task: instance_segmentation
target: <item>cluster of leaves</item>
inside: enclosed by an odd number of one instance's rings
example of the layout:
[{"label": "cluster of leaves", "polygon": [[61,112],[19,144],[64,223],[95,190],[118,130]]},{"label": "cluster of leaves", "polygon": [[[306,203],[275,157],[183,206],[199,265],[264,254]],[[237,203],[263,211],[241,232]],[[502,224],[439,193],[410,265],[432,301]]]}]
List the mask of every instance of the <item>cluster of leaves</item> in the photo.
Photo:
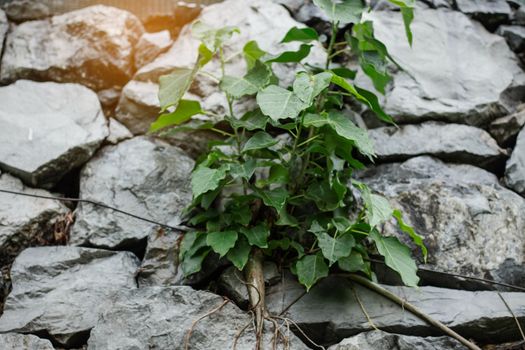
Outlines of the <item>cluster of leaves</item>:
[{"label": "cluster of leaves", "polygon": [[[361,20],[364,8],[360,0],[313,0],[332,20],[332,35],[328,44],[326,66],[301,65],[320,36],[313,28],[290,28],[281,43],[299,42],[297,50],[271,54],[261,50],[255,41],[247,42],[242,52],[247,68],[246,74],[240,77],[225,75],[223,44],[239,31],[231,27],[216,29],[197,21],[193,26],[193,35],[201,41],[198,59],[194,68],[180,68],[161,78],[159,96],[163,113],[151,127],[151,131],[166,130],[170,133],[198,129],[206,129],[219,132],[225,139],[211,143],[209,152],[201,157],[192,174],[193,201],[188,211],[190,218],[187,222],[197,229],[185,235],[180,251],[183,271],[188,275],[199,271],[206,256],[212,252],[230,261],[242,271],[254,249],[259,249],[268,257],[288,266],[307,289],[336,269],[373,276],[368,255],[373,246],[384,257],[387,265],[399,273],[405,284],[412,286],[417,285],[416,266],[410,255],[410,249],[394,237],[385,237],[380,234],[380,225],[395,217],[401,230],[407,233],[426,255],[426,250],[420,237],[402,219],[401,213],[392,209],[386,199],[371,192],[367,186],[352,179],[353,171],[365,167],[359,159],[374,159],[374,149],[366,131],[355,125],[348,114],[342,111],[345,99],[354,99],[363,103],[383,121],[391,123],[391,119],[382,109],[375,94],[354,84],[355,71],[333,65],[331,60],[338,55],[351,53],[358,58],[361,69],[371,80],[378,91],[383,92],[390,79],[386,66],[392,59],[384,45],[374,37],[373,22]],[[192,117],[212,113],[203,109],[198,101],[182,99],[195,78],[214,56],[221,62],[222,75],[216,78],[230,108],[222,118],[229,126],[220,128],[210,122],[200,121]],[[283,63],[304,67],[296,75],[292,87],[281,87],[272,65]],[[235,100],[255,95],[257,108],[241,116],[233,114]],[[409,39],[413,3],[409,0],[391,0],[401,8]],[[345,27],[344,41],[335,42],[340,25]]]}]

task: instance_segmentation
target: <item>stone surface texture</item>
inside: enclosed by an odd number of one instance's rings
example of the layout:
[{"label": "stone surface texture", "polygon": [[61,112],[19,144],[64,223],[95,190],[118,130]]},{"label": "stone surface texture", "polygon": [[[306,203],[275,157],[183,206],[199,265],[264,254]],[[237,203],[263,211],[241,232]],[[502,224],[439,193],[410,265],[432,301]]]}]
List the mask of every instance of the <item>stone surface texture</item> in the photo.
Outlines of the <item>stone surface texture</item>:
[{"label": "stone surface texture", "polygon": [[9,132],[0,132],[0,167],[23,179],[29,185],[49,188],[55,185],[65,174],[89,160],[108,135],[107,124],[96,94],[84,86],[77,84],[60,84],[51,82],[41,83],[25,80],[20,80],[11,85],[0,88],[0,128]]},{"label": "stone surface texture", "polygon": [[8,23],[7,18],[5,14],[5,12],[0,9],[0,53],[2,52],[5,36],[8,30]]},{"label": "stone surface texture", "polygon": [[136,46],[134,60],[136,69],[138,69],[154,60],[158,55],[164,52],[169,49],[172,43],[170,32],[167,30],[154,33],[144,33],[141,37]]},{"label": "stone surface texture", "polygon": [[[137,215],[169,225],[176,225],[180,224],[182,210],[191,202],[190,175],[195,162],[181,150],[164,141],[145,137],[137,137],[112,146],[104,147],[91,161],[86,164],[81,173],[80,198],[101,202]],[[85,203],[80,203],[76,211],[76,220],[71,233],[71,244],[112,248],[128,246],[146,238],[152,231],[156,230],[156,225]]]},{"label": "stone surface texture", "polygon": [[506,0],[455,0],[458,10],[483,23],[487,28],[492,29],[500,23],[508,21],[512,13],[511,7],[509,5]]},{"label": "stone surface texture", "polygon": [[503,25],[498,28],[497,33],[505,38],[509,46],[513,51],[518,53],[523,51],[525,48],[525,27],[518,25]]},{"label": "stone surface texture", "polygon": [[18,79],[49,80],[60,82],[77,82],[96,90],[106,89],[115,85],[122,86],[130,79],[134,71],[133,62],[134,47],[143,32],[142,24],[135,16],[125,11],[102,5],[97,5],[50,18],[49,20],[42,20],[25,22],[15,27],[8,35],[1,64],[0,79],[4,84]]},{"label": "stone surface texture", "polygon": [[54,350],[54,348],[49,340],[38,338],[37,336],[31,335],[11,333],[7,333],[5,334],[0,334],[0,344],[4,350]]},{"label": "stone surface texture", "polygon": [[490,125],[489,130],[490,134],[494,137],[499,144],[503,146],[507,146],[515,140],[517,135],[525,124],[525,105],[520,105],[517,112],[507,116],[494,120]]},{"label": "stone surface texture", "polygon": [[13,288],[6,301],[4,313],[0,319],[0,332],[47,333],[57,343],[67,347],[81,346],[86,340],[92,327],[96,324],[100,313],[104,310],[104,304],[115,293],[136,288],[134,275],[140,261],[130,252],[119,252],[73,247],[41,247],[25,249],[16,259],[11,269]]},{"label": "stone surface texture", "polygon": [[507,163],[505,174],[505,181],[508,186],[515,191],[525,197],[525,127],[518,135],[516,145],[510,158]]}]

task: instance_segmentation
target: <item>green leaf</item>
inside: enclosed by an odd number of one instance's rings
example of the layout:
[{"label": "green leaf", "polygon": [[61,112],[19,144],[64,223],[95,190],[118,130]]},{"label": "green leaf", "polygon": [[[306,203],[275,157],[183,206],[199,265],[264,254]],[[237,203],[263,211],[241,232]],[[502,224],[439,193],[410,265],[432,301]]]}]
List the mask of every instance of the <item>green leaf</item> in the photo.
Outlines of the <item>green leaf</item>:
[{"label": "green leaf", "polygon": [[320,279],[328,276],[329,269],[325,262],[323,257],[319,252],[315,255],[307,255],[298,260],[296,264],[296,270],[298,277],[299,282],[306,287],[307,291]]},{"label": "green leaf", "polygon": [[254,67],[243,77],[224,76],[220,84],[220,88],[232,97],[237,98],[247,95],[251,95],[255,94],[269,83],[272,72],[268,66],[257,60]]},{"label": "green leaf", "polygon": [[334,68],[330,70],[336,75],[343,78],[348,79],[355,79],[356,75],[357,75],[357,71],[348,69],[349,68],[342,67],[338,68]]},{"label": "green leaf", "polygon": [[386,265],[395,271],[399,273],[405,285],[413,287],[417,286],[419,281],[417,274],[417,267],[411,256],[409,248],[394,237],[384,237],[376,230],[372,230],[370,236],[375,243],[379,253],[384,256]]},{"label": "green leaf", "polygon": [[247,141],[243,147],[242,151],[243,153],[249,151],[268,148],[278,143],[278,140],[273,137],[267,133],[263,131],[258,131]]},{"label": "green leaf", "polygon": [[281,212],[285,205],[289,194],[286,189],[282,188],[277,188],[270,190],[264,190],[256,189],[256,195],[263,200],[264,204],[267,206],[275,208],[277,212]]},{"label": "green leaf", "polygon": [[249,258],[251,247],[245,238],[242,235],[237,241],[234,247],[227,252],[227,257],[234,265],[238,269],[242,271],[244,268]]},{"label": "green leaf", "polygon": [[202,113],[202,110],[199,102],[190,100],[186,100],[182,99],[179,102],[175,111],[167,114],[162,114],[150,127],[149,132],[154,132],[163,128],[167,127],[181,124],[189,120],[193,116]]},{"label": "green leaf", "polygon": [[185,277],[198,272],[201,270],[203,261],[207,256],[210,252],[212,250],[208,248],[206,249],[202,249],[196,253],[190,256],[184,258],[181,264],[181,268]]},{"label": "green leaf", "polygon": [[302,44],[297,51],[286,51],[270,59],[266,60],[266,63],[281,63],[300,62],[309,55],[312,45],[308,44]]},{"label": "green leaf", "polygon": [[259,129],[263,129],[264,130],[268,122],[268,117],[262,113],[260,109],[255,109],[255,110],[245,113],[241,119],[231,119],[230,121],[233,127],[237,129],[240,128],[244,128],[251,131]]},{"label": "green leaf", "polygon": [[231,167],[230,174],[234,179],[239,178],[243,178],[247,180],[251,178],[254,173],[257,166],[257,161],[252,158],[248,158],[244,163],[234,164]]},{"label": "green leaf", "polygon": [[361,184],[356,185],[361,191],[366,208],[367,212],[368,221],[369,225],[373,228],[382,223],[390,219],[393,215],[393,211],[387,199],[381,196],[376,194],[372,194],[368,186]]},{"label": "green leaf", "polygon": [[238,28],[230,26],[219,28],[213,28],[206,24],[201,21],[197,21],[193,23],[191,30],[193,37],[200,40],[210,51],[215,52],[224,42],[232,37],[234,33],[238,33],[240,32]]},{"label": "green leaf", "polygon": [[326,231],[321,233],[317,233],[316,236],[318,240],[318,245],[321,249],[324,256],[329,262],[331,266],[341,258],[349,256],[352,250],[355,245],[355,241],[354,237],[350,234],[343,234],[338,236],[332,237]]},{"label": "green leaf", "polygon": [[302,110],[307,107],[294,93],[275,85],[271,85],[257,93],[257,102],[262,112],[276,122],[277,120],[290,118],[295,119]]},{"label": "green leaf", "polygon": [[361,14],[363,10],[363,4],[361,0],[314,0],[314,3],[325,12],[332,22],[337,22],[342,25],[345,25],[351,23],[358,23],[361,18]]},{"label": "green leaf", "polygon": [[298,220],[293,216],[286,211],[286,208],[282,208],[284,209],[279,212],[279,217],[277,221],[274,223],[278,226],[283,226],[298,227],[299,225]]},{"label": "green leaf", "polygon": [[234,231],[223,231],[221,232],[216,232],[208,233],[206,242],[212,249],[222,257],[227,254],[230,249],[234,247],[239,235]]},{"label": "green leaf", "polygon": [[267,183],[272,183],[287,184],[289,181],[289,173],[288,168],[280,164],[275,164],[270,167],[270,173],[268,178]]},{"label": "green leaf", "polygon": [[192,231],[185,233],[181,242],[179,253],[181,259],[186,255],[192,255],[199,249],[206,246],[205,239],[205,234],[201,232]]},{"label": "green leaf", "polygon": [[337,192],[332,189],[328,181],[325,180],[317,182],[312,182],[308,188],[305,197],[314,201],[319,210],[324,211],[332,211],[336,209],[341,206],[341,202]]},{"label": "green leaf", "polygon": [[284,43],[296,41],[305,42],[307,43],[313,41],[317,41],[319,38],[318,34],[315,29],[307,27],[303,28],[294,27],[290,29],[280,43]]},{"label": "green leaf", "polygon": [[161,112],[163,112],[169,107],[176,105],[187,91],[192,83],[195,73],[194,69],[184,68],[175,68],[172,73],[160,77],[159,82],[159,99],[161,108]]},{"label": "green leaf", "polygon": [[245,44],[243,51],[244,57],[247,64],[248,69],[250,69],[254,66],[256,61],[260,60],[263,56],[267,54],[266,52],[259,48],[257,42],[252,40]]},{"label": "green leaf", "polygon": [[366,272],[367,269],[364,261],[362,255],[358,252],[354,250],[349,256],[338,259],[338,264],[339,268],[345,271],[350,272],[356,272],[361,271]]},{"label": "green leaf", "polygon": [[407,38],[409,43],[411,47],[413,43],[413,35],[410,27],[412,22],[414,18],[414,9],[409,7],[404,7],[400,9],[402,10],[401,11],[404,23],[405,31]]},{"label": "green leaf", "polygon": [[304,72],[300,72],[297,76],[293,84],[293,90],[297,97],[307,105],[310,106],[313,102],[315,97],[316,97],[325,89],[329,86],[332,78],[332,73],[328,72],[323,72],[315,75],[311,75]]},{"label": "green leaf", "polygon": [[404,233],[408,234],[416,246],[417,246],[421,249],[425,263],[427,262],[427,258],[428,252],[426,247],[421,236],[416,233],[414,229],[403,221],[402,213],[398,210],[393,210],[393,216],[395,217],[399,227]]},{"label": "green leaf", "polygon": [[202,43],[201,43],[198,50],[199,54],[198,62],[198,66],[202,68],[204,66],[213,58],[214,53],[210,50]]},{"label": "green leaf", "polygon": [[200,165],[193,171],[192,176],[191,183],[193,195],[193,198],[196,198],[200,195],[209,191],[216,189],[219,185],[221,180],[222,180],[226,177],[226,173],[228,168],[223,166],[218,169],[212,169],[205,166]]},{"label": "green leaf", "polygon": [[241,231],[248,240],[250,245],[255,246],[262,248],[267,248],[268,244],[267,240],[270,234],[268,226],[264,224],[260,224],[256,226],[251,228],[241,228]]}]

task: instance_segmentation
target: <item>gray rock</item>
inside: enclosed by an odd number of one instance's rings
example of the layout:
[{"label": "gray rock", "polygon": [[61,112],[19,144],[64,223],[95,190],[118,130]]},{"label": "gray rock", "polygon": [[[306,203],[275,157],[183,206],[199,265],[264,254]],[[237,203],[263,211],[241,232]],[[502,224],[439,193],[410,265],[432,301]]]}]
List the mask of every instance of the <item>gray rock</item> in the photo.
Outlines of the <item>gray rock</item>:
[{"label": "gray rock", "polygon": [[[510,50],[502,37],[487,32],[484,28],[461,13],[445,9],[418,9],[412,27],[414,42],[412,49],[406,40],[400,40],[398,33],[404,32],[401,14],[387,11],[378,11],[367,14],[367,17],[374,21],[375,34],[377,38],[384,42],[392,56],[404,69],[394,72],[393,81],[388,88],[383,103],[385,110],[398,121],[411,122],[433,119],[479,126],[488,124],[491,120],[510,113],[524,93],[525,75],[518,65],[514,53]],[[370,87],[369,79],[361,75],[357,79],[361,85]]]},{"label": "gray rock", "polygon": [[384,127],[368,130],[369,136],[375,145],[375,151],[380,161],[401,161],[420,155],[431,155],[447,161],[476,165],[493,171],[503,164],[506,158],[506,153],[486,131],[470,126],[458,124],[449,124],[437,122],[427,122],[416,125],[403,125],[399,127]]},{"label": "gray rock", "polygon": [[511,49],[515,52],[522,52],[525,48],[525,28],[520,25],[503,25],[498,28],[497,33],[505,38]]},{"label": "gray rock", "polygon": [[[116,295],[92,331],[88,343],[88,350],[121,350],[133,348],[138,350],[157,349],[168,349],[181,350],[185,348],[185,341],[193,322],[199,320],[194,327],[189,342],[189,349],[197,350],[218,349],[231,349],[238,333],[251,322],[251,316],[239,309],[230,302],[211,315],[203,317],[208,313],[222,304],[224,299],[216,295],[203,291],[198,291],[186,286],[177,287],[148,287],[131,290],[124,290]],[[247,327],[238,338],[236,349],[253,349],[255,345],[255,336],[252,327]],[[291,334],[290,341],[290,349],[308,349],[300,340]],[[270,326],[264,338],[265,348],[271,348],[272,330]],[[284,345],[280,343],[277,349],[284,349]]]},{"label": "gray rock", "polygon": [[[174,226],[179,225],[181,212],[191,202],[190,175],[195,163],[182,150],[163,141],[144,137],[137,137],[112,146],[104,147],[91,161],[86,164],[81,173],[80,197],[99,202],[166,224]],[[86,203],[80,203],[76,211],[76,220],[71,232],[71,243],[113,248],[135,244],[144,239],[154,230],[156,225],[142,221]]]},{"label": "gray rock", "polygon": [[495,120],[490,124],[489,131],[496,141],[502,146],[507,146],[515,140],[517,135],[525,124],[525,105],[520,105],[517,110],[517,112],[507,116],[499,118]]},{"label": "gray rock", "polygon": [[128,12],[106,6],[98,5],[68,13],[45,20],[32,21],[23,23],[13,29],[7,38],[1,65],[0,79],[4,84],[18,79],[49,80],[60,82],[77,82],[96,90],[100,90],[123,85],[130,79],[133,73],[133,49],[143,32],[143,27],[139,20]]},{"label": "gray rock", "polygon": [[455,339],[446,336],[438,337],[420,337],[410,336],[388,333],[377,330],[378,331],[365,332],[349,338],[345,339],[339,343],[328,348],[328,350],[372,350],[385,349],[408,350],[463,350],[466,348]]},{"label": "gray rock", "polygon": [[63,0],[46,1],[38,0],[11,0],[13,1],[8,1],[2,6],[8,16],[12,21],[19,22],[30,20],[41,19],[54,15],[61,14],[64,12],[58,10],[58,6],[63,6],[65,1]]},{"label": "gray rock", "polygon": [[0,129],[5,131],[0,134],[0,167],[14,174],[30,185],[47,188],[51,188],[68,172],[86,162],[100,146],[108,134],[106,122],[96,94],[85,87],[77,84],[40,83],[24,80],[20,80],[11,85],[0,88]]},{"label": "gray rock", "polygon": [[54,348],[49,340],[43,339],[33,335],[25,334],[8,333],[6,334],[0,334],[0,344],[4,350],[54,350]]},{"label": "gray rock", "polygon": [[[262,0],[229,0],[206,7],[198,19],[212,27],[234,26],[240,28],[240,34],[236,34],[234,38],[226,43],[224,47],[224,56],[229,57],[242,50],[243,46],[250,40],[256,40],[261,48],[271,53],[298,49],[299,43],[280,44],[281,40],[289,29],[300,24],[291,18],[287,11],[280,5]],[[126,95],[119,103],[117,118],[135,134],[147,131],[151,122],[158,116],[159,109],[149,108],[158,105],[156,93],[158,89],[149,84],[138,84],[134,82],[130,82],[134,87],[124,89]],[[197,57],[199,42],[191,34],[191,28],[186,26],[171,48],[152,62],[137,71],[134,80],[156,84],[160,76],[170,73],[175,67],[193,67]],[[199,100],[204,110],[208,110],[220,115],[227,111],[227,102],[224,94],[219,91],[217,82],[202,74],[193,84],[187,98]],[[238,55],[227,63],[225,68],[226,74],[236,76],[244,76],[246,69],[246,62]],[[276,74],[286,85],[290,83],[300,66],[292,65],[275,65],[274,69]],[[255,106],[254,100],[249,97],[233,104],[235,115],[241,115]],[[315,45],[312,49],[309,60],[312,64],[321,64],[325,57],[324,51],[320,45]],[[204,71],[220,77],[220,60],[216,58],[205,66]]]},{"label": "gray rock", "polygon": [[4,40],[9,27],[8,23],[7,18],[4,12],[0,9],[0,53],[2,52]]},{"label": "gray rock", "polygon": [[[398,208],[404,213],[404,217],[424,239],[429,251],[427,267],[440,271],[460,273],[477,277],[491,278],[505,283],[505,276],[500,276],[500,268],[506,259],[513,259],[516,264],[523,265],[525,261],[525,239],[523,235],[525,228],[525,219],[522,214],[525,210],[525,199],[500,185],[496,176],[482,169],[469,165],[446,164],[434,158],[424,156],[411,159],[403,163],[384,164],[367,170],[359,174],[359,178],[368,184],[372,189],[388,198],[394,208]],[[398,235],[407,243],[406,235],[400,233],[392,221],[383,227],[383,233],[387,235]]]},{"label": "gray rock", "polygon": [[111,118],[109,120],[109,135],[106,140],[108,142],[112,144],[116,144],[122,141],[133,137],[133,136],[129,130],[123,125],[115,119]]},{"label": "gray rock", "polygon": [[[312,340],[324,345],[332,345],[348,337],[359,333],[374,330],[357,301],[359,299],[376,327],[394,333],[417,336],[430,336],[441,335],[436,329],[393,302],[359,285],[340,277],[328,277],[312,288],[309,293],[305,293],[304,287],[291,278],[285,280],[285,284],[279,284],[269,289],[266,298],[268,309],[271,314],[279,314],[286,309],[282,316],[296,321]],[[431,287],[408,288],[408,287],[382,286],[412,304],[431,317],[443,323],[466,338],[481,342],[495,343],[518,339],[520,335],[514,319],[501,299],[497,292],[487,291],[473,292]],[[500,293],[521,323],[525,320],[525,293]]]},{"label": "gray rock", "polygon": [[138,69],[154,60],[158,56],[162,53],[166,51],[171,46],[172,42],[169,30],[165,30],[160,32],[152,33],[144,33],[141,37],[136,46],[135,51],[135,67]]},{"label": "gray rock", "polygon": [[[50,200],[4,193],[0,193],[0,266],[10,263],[21,251],[29,246],[47,244],[54,242],[54,229],[55,223],[62,219],[69,211],[62,203]],[[7,174],[2,174],[0,177],[0,189],[19,192],[25,194],[51,196],[52,194],[44,190],[30,188],[23,185],[20,180]]]},{"label": "gray rock", "polygon": [[114,293],[136,288],[134,275],[140,261],[130,252],[115,252],[95,249],[61,246],[63,247],[44,247],[27,249],[18,256],[11,269],[13,288],[6,301],[4,313],[0,319],[0,332],[47,333],[57,343],[66,347],[79,346],[86,341],[90,330],[95,324],[100,314],[104,309],[104,305]]},{"label": "gray rock", "polygon": [[509,21],[510,16],[512,15],[512,11],[507,1],[503,0],[456,0],[457,9],[462,12],[481,22],[489,29],[494,29],[498,24]]},{"label": "gray rock", "polygon": [[525,129],[524,127],[518,135],[516,145],[509,160],[508,160],[505,173],[505,181],[508,187],[512,189],[523,196],[525,196]]}]

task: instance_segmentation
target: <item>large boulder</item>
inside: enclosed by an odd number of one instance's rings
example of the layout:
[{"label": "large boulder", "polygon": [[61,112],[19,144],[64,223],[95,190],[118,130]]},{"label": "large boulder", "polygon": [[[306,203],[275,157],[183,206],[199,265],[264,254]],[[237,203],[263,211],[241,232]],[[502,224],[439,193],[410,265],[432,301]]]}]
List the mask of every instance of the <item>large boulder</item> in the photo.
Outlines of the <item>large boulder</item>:
[{"label": "large boulder", "polygon": [[[518,65],[514,53],[510,50],[502,37],[490,33],[482,26],[461,13],[446,9],[428,9],[418,8],[412,27],[414,37],[412,48],[405,39],[401,40],[400,35],[404,30],[401,14],[388,11],[377,11],[367,14],[368,18],[374,21],[375,34],[388,48],[391,55],[403,69],[394,72],[393,80],[386,92],[384,103],[385,110],[400,122],[412,122],[432,119],[480,126],[488,124],[491,120],[509,113],[525,92],[525,75]],[[371,85],[367,77],[360,76],[357,81],[364,86]]]},{"label": "large boulder", "polygon": [[157,56],[166,51],[171,46],[172,42],[170,33],[167,29],[159,32],[153,33],[144,33],[141,37],[136,46],[135,52],[134,63],[136,68],[138,69],[154,60]]},{"label": "large boulder", "polygon": [[[54,233],[55,225],[58,221],[62,220],[65,214],[70,212],[61,202],[40,198],[29,197],[23,195],[51,196],[52,194],[44,190],[30,188],[25,186],[20,180],[7,174],[0,174],[0,189],[22,193],[22,195],[4,193],[0,193],[0,266],[10,263],[20,252],[29,246],[51,244],[55,241]],[[3,293],[0,291],[0,300]]]},{"label": "large boulder", "polygon": [[86,341],[91,329],[104,309],[104,305],[114,293],[124,290],[131,290],[137,287],[134,276],[140,261],[131,253],[62,246],[64,247],[44,247],[27,249],[18,256],[11,269],[13,288],[6,301],[4,313],[0,319],[0,333],[9,332],[48,334],[54,342],[69,348],[82,345]]},{"label": "large boulder", "polygon": [[525,196],[525,129],[524,127],[520,133],[519,133],[515,147],[510,158],[507,163],[505,174],[505,181],[508,187],[512,189],[523,196]]},{"label": "large boulder", "polygon": [[[312,340],[323,345],[332,345],[348,337],[359,333],[373,330],[372,322],[377,328],[387,330],[394,333],[416,336],[430,336],[441,335],[437,329],[406,310],[401,306],[380,295],[345,278],[332,276],[323,280],[306,294],[304,287],[291,278],[284,279],[284,284],[277,284],[267,291],[266,302],[270,313],[294,320]],[[415,306],[424,313],[448,326],[466,338],[483,343],[489,342],[495,343],[520,339],[520,335],[514,318],[501,298],[503,298],[520,322],[525,321],[525,293],[482,291],[474,292],[431,287],[408,288],[383,285],[383,287]],[[361,304],[369,317],[370,321],[364,313]],[[390,349],[379,347],[374,349]]]},{"label": "large boulder", "polygon": [[[248,327],[252,317],[229,302],[221,308],[217,309],[225,301],[220,296],[204,291],[198,291],[186,286],[178,287],[148,287],[131,290],[122,290],[107,306],[107,311],[103,313],[92,332],[88,342],[88,350],[163,349],[183,350],[231,349],[236,341],[236,349],[255,349],[255,335],[252,327]],[[278,342],[278,349],[308,349],[299,339],[291,334],[288,348],[282,342]],[[263,341],[265,348],[271,348],[273,329],[269,326]]]},{"label": "large boulder", "polygon": [[42,20],[25,22],[14,28],[7,37],[0,73],[0,82],[7,83],[19,79],[46,80],[61,82],[78,82],[95,90],[102,90],[116,85],[122,86],[130,79],[134,71],[133,60],[134,47],[143,32],[142,24],[135,16],[125,11],[110,7],[98,5]]},{"label": "large boulder", "polygon": [[382,349],[411,350],[465,350],[464,346],[456,340],[448,336],[434,337],[419,337],[388,333],[378,330],[367,332],[345,339],[339,343],[328,348],[328,350],[375,350]]},{"label": "large boulder", "polygon": [[4,350],[54,350],[54,348],[49,340],[43,339],[33,335],[25,334],[8,333],[6,334],[0,334],[0,344]]},{"label": "large boulder", "polygon": [[458,10],[481,22],[489,29],[493,30],[497,25],[508,21],[512,14],[511,8],[506,0],[456,0],[456,3]]},{"label": "large boulder", "polygon": [[[246,73],[246,64],[244,59],[237,53],[242,51],[243,46],[250,40],[256,40],[262,49],[271,53],[276,53],[286,50],[297,50],[299,43],[280,44],[280,42],[290,28],[301,24],[292,19],[286,9],[277,4],[262,0],[229,0],[205,7],[198,19],[212,27],[220,28],[226,26],[234,26],[239,28],[241,34],[235,34],[234,38],[226,43],[224,47],[224,57],[233,57],[225,66],[226,75],[241,76]],[[135,81],[157,83],[160,76],[170,73],[176,67],[193,67],[197,59],[199,41],[192,36],[190,26],[186,26],[171,48],[152,62],[138,70],[134,77]],[[156,95],[155,88],[148,86],[148,93],[140,94],[136,93],[124,95],[119,104],[116,117],[128,127],[133,133],[143,133],[148,130],[149,124],[158,116],[159,108],[152,110],[135,108],[135,106],[153,106],[151,96]],[[188,97],[199,100],[204,109],[220,114],[228,110],[226,98],[219,90],[217,82],[205,75],[200,75],[191,88]],[[278,77],[284,80],[285,84],[289,84],[300,66],[293,64],[288,65],[274,65],[275,72]],[[309,62],[320,65],[326,57],[320,45],[315,45],[311,51]],[[234,104],[233,108],[236,114],[240,115],[254,106],[254,101],[250,99],[244,99]],[[220,60],[216,57],[203,70],[215,76],[221,76]],[[133,91],[137,90],[139,86],[134,86]],[[132,81],[128,84],[138,84]],[[145,84],[141,89],[146,89]]]},{"label": "large boulder", "polygon": [[[429,251],[428,258],[429,267],[438,271],[453,272],[505,281],[508,276],[501,267],[509,268],[514,265],[522,266],[525,261],[525,216],[525,199],[500,185],[496,176],[482,169],[469,165],[446,164],[434,158],[424,156],[411,159],[403,163],[386,164],[367,169],[358,176],[375,191],[387,197],[393,207],[401,209],[406,219],[424,239]],[[399,235],[407,244],[406,235],[401,234],[393,223],[389,222],[382,228],[385,235]],[[525,286],[525,273],[521,273],[520,285]],[[507,281],[512,284],[518,281]]]},{"label": "large boulder", "polygon": [[507,116],[499,118],[495,120],[490,124],[489,131],[490,133],[496,140],[501,146],[507,146],[511,144],[515,140],[517,135],[525,124],[525,104],[521,104],[518,108],[517,112]]},{"label": "large boulder", "polygon": [[486,131],[475,127],[465,125],[436,122],[426,122],[421,124],[386,127],[382,127],[369,130],[369,136],[374,142],[374,149],[380,161],[401,161],[420,155],[431,155],[446,161],[476,165],[491,170],[497,169],[504,164],[506,153]]},{"label": "large boulder", "polygon": [[47,188],[54,186],[66,173],[86,162],[94,153],[108,135],[106,121],[96,94],[87,88],[77,84],[60,84],[51,82],[41,83],[24,80],[20,80],[11,85],[0,88],[0,129],[4,131],[0,133],[0,168],[15,174],[29,185]]},{"label": "large boulder", "polygon": [[[100,202],[143,217],[173,226],[180,224],[182,212],[191,200],[190,175],[195,163],[182,150],[161,140],[144,137],[137,137],[112,146],[105,147],[90,161],[85,166],[81,172],[80,195],[82,199]],[[144,239],[154,230],[156,225],[143,221],[87,203],[80,203],[76,211],[76,220],[71,232],[71,243],[76,244],[110,248],[123,247],[133,245]]]}]

